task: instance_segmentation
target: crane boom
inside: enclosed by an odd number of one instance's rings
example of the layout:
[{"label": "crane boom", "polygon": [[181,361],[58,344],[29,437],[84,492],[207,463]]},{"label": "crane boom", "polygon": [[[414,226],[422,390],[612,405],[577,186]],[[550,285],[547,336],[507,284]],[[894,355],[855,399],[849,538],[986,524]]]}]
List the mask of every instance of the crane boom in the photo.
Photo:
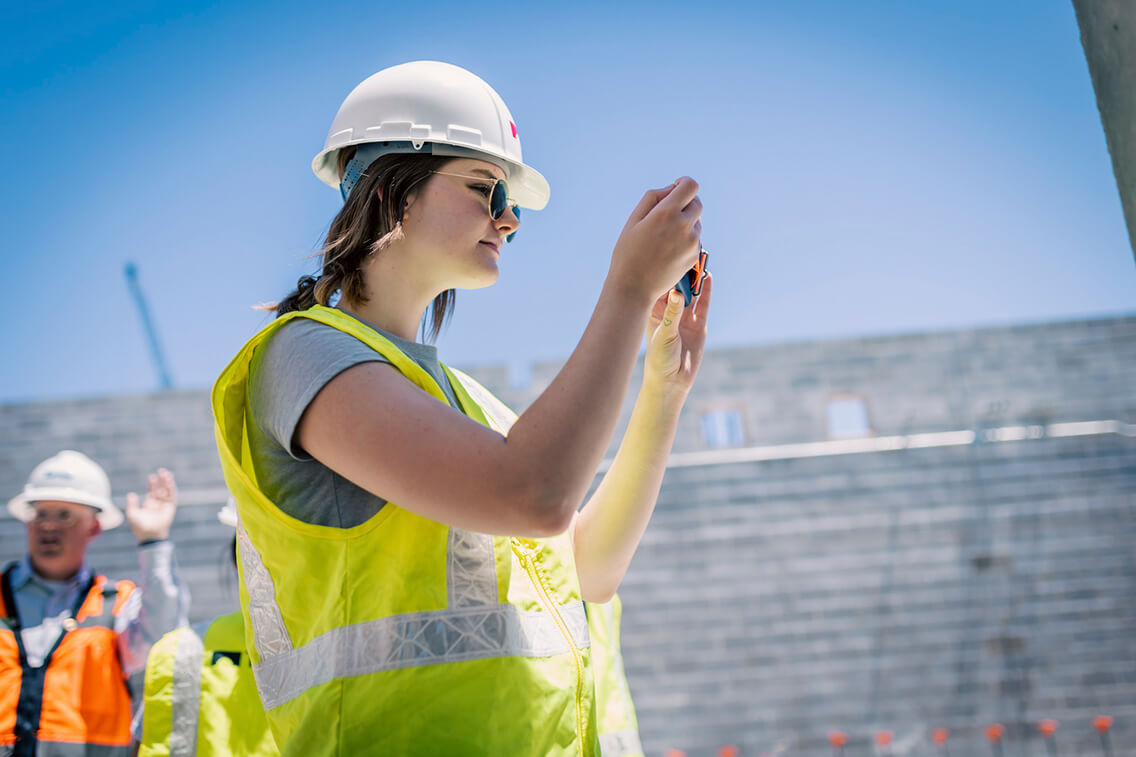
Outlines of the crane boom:
[{"label": "crane boom", "polygon": [[127,262],[125,266],[125,274],[130,291],[134,299],[148,339],[152,361],[157,372],[161,390],[170,390],[173,385],[156,330],[152,321],[147,303],[138,280],[137,268],[133,262]]}]

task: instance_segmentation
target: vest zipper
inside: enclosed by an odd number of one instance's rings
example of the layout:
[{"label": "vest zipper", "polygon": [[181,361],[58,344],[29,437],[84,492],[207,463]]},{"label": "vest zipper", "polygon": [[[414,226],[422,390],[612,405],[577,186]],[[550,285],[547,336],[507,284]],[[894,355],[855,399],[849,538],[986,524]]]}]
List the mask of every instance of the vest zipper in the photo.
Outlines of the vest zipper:
[{"label": "vest zipper", "polygon": [[544,577],[536,565],[535,551],[520,542],[515,536],[512,540],[516,551],[530,579],[564,636],[572,653],[577,673],[577,681],[575,701],[578,754],[583,755],[583,744],[585,736],[583,717],[583,663],[575,642],[555,603],[552,599]]}]

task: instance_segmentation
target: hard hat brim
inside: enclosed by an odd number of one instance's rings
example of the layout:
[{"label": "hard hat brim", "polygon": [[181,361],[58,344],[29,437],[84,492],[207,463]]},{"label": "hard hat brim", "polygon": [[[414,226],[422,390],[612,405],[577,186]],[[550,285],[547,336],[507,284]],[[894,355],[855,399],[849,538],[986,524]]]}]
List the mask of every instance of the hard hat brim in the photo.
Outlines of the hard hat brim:
[{"label": "hard hat brim", "polygon": [[89,506],[96,510],[96,518],[103,530],[109,530],[121,525],[124,519],[123,513],[110,501],[77,489],[66,487],[28,489],[8,501],[8,512],[18,520],[28,524],[34,517],[34,503],[44,501],[56,501],[69,502]]}]

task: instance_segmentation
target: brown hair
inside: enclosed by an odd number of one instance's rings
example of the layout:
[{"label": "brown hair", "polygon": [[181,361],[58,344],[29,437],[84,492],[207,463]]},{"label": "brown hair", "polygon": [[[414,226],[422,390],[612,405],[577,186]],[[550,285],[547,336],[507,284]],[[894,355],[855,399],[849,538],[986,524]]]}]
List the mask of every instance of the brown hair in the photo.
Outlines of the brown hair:
[{"label": "brown hair", "polygon": [[[321,275],[300,277],[295,290],[282,299],[275,307],[277,317],[293,311],[307,309],[318,303],[326,306],[337,291],[354,302],[367,302],[362,272],[363,263],[372,255],[378,254],[391,242],[401,237],[403,214],[412,190],[451,159],[428,155],[389,154],[380,157],[367,168],[349,195],[343,207],[331,223],[324,246],[317,255],[322,258]],[[431,326],[428,332],[424,320],[422,327],[424,337],[434,341],[454,310],[455,290],[449,289],[436,296],[431,305]],[[356,148],[349,147],[338,154],[339,172],[341,176]]]}]

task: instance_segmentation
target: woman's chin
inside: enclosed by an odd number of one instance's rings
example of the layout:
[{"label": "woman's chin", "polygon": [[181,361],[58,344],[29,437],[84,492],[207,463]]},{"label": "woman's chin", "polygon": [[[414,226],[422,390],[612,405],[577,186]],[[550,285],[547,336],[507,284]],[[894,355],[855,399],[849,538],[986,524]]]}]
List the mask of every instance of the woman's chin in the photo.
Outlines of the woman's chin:
[{"label": "woman's chin", "polygon": [[496,283],[499,277],[499,271],[495,261],[480,266],[478,270],[470,272],[470,275],[466,276],[461,285],[453,287],[457,289],[474,290],[489,287]]}]

